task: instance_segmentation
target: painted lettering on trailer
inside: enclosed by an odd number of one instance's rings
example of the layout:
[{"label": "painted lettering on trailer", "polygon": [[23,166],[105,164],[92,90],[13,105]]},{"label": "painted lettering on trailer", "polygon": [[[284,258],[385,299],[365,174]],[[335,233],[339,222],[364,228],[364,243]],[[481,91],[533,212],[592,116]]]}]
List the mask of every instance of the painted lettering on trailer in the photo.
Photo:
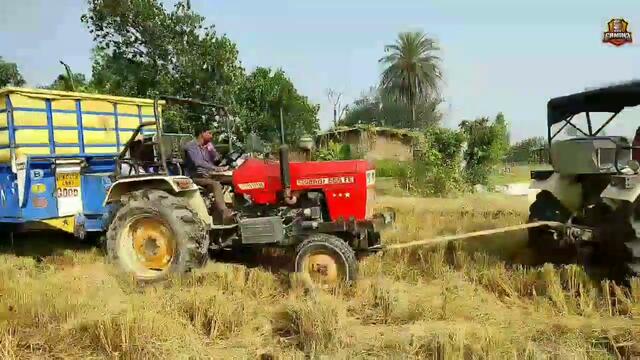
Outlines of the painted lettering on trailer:
[{"label": "painted lettering on trailer", "polygon": [[265,188],[265,186],[264,182],[255,182],[251,183],[244,183],[238,184],[238,188],[242,190],[246,190],[263,189]]},{"label": "painted lettering on trailer", "polygon": [[350,184],[355,182],[355,178],[352,176],[347,176],[345,177],[318,178],[302,179],[298,179],[295,183],[299,186],[310,186],[329,185],[346,184]]},{"label": "painted lettering on trailer", "polygon": [[58,198],[69,197],[77,197],[79,194],[79,189],[77,188],[58,188],[57,191],[57,196]]}]

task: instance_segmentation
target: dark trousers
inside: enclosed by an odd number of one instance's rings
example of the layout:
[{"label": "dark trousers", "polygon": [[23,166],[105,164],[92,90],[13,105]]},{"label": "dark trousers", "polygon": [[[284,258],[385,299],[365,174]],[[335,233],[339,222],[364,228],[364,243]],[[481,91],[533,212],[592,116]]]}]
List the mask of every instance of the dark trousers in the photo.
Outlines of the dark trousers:
[{"label": "dark trousers", "polygon": [[206,189],[206,191],[214,195],[214,200],[216,209],[222,214],[225,214],[228,210],[224,200],[223,189],[221,183],[217,181],[210,178],[201,177],[193,178],[194,183]]}]

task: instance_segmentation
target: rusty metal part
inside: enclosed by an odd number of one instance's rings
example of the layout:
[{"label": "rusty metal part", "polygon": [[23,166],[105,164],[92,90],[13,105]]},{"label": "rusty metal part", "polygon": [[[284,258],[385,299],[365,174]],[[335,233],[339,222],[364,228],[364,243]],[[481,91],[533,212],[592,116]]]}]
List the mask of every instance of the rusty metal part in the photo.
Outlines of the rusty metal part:
[{"label": "rusty metal part", "polygon": [[319,250],[307,255],[304,259],[302,268],[304,273],[307,273],[313,282],[317,284],[333,286],[337,284],[342,279],[345,277],[345,272],[338,263],[332,254],[326,251]]},{"label": "rusty metal part", "polygon": [[142,217],[133,221],[128,228],[128,233],[138,262],[147,269],[162,271],[166,270],[170,265],[173,259],[175,253],[176,241],[174,234],[161,220],[151,217]]},{"label": "rusty metal part", "polygon": [[428,239],[409,242],[388,245],[383,247],[382,250],[388,250],[405,248],[415,246],[428,246],[446,243],[451,241],[483,236],[514,231],[537,227],[547,226],[554,228],[561,228],[565,226],[565,224],[559,222],[545,221],[540,221],[523,224],[494,229],[462,234],[449,235]]},{"label": "rusty metal part", "polygon": [[562,240],[570,244],[574,244],[580,242],[586,242],[593,241],[599,239],[595,235],[594,229],[587,227],[573,225],[569,224],[564,227],[564,231],[562,234]]}]

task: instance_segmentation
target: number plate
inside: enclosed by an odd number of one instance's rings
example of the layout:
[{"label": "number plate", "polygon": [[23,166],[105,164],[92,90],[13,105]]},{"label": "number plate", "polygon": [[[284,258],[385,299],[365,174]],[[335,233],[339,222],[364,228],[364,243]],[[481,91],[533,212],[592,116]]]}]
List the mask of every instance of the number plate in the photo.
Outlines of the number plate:
[{"label": "number plate", "polygon": [[56,178],[57,192],[57,197],[61,198],[72,197],[76,197],[79,195],[80,181],[80,173],[64,173],[62,174],[57,174]]},{"label": "number plate", "polygon": [[76,173],[65,173],[61,174],[57,174],[56,178],[57,188],[75,188],[80,187],[80,174]]}]

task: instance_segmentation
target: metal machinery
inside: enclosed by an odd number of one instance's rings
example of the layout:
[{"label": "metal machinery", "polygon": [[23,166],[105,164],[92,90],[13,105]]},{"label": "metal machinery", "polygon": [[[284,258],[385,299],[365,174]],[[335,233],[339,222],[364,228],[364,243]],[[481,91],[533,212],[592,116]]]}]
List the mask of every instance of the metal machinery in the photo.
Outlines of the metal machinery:
[{"label": "metal machinery", "polygon": [[[603,130],[622,112],[640,104],[640,82],[636,81],[591,90],[552,99],[548,103],[548,137],[550,148],[550,161],[554,170],[531,172],[531,188],[540,190],[530,206],[530,221],[553,221],[559,225],[534,228],[529,229],[529,244],[544,260],[580,262],[591,269],[604,269],[607,276],[619,278],[640,274],[640,210],[639,206],[640,182],[638,159],[632,159],[632,154],[637,148],[626,136],[603,136]],[[563,140],[557,140],[568,129],[572,129],[573,136]],[[594,125],[596,116],[602,117],[602,123],[599,127]],[[639,124],[635,118],[620,121],[634,121],[633,130]],[[582,124],[575,125],[581,116]]]},{"label": "metal machinery", "polygon": [[115,157],[123,147],[127,140],[144,120],[155,120],[153,100],[22,88],[5,88],[0,91],[0,231],[8,233],[25,230],[41,230],[56,229],[75,234],[79,238],[96,238],[105,231],[108,211],[104,206],[104,200],[115,169]]},{"label": "metal machinery", "polygon": [[[116,180],[110,188],[104,203],[114,208],[107,235],[107,249],[110,257],[126,271],[143,280],[160,279],[173,272],[183,272],[201,266],[208,260],[208,252],[225,249],[242,249],[269,247],[291,249],[295,255],[295,271],[309,273],[312,280],[324,284],[355,280],[357,272],[356,254],[380,249],[379,227],[393,221],[394,213],[372,214],[375,194],[375,170],[368,161],[290,162],[286,144],[279,147],[279,161],[249,155],[250,149],[229,143],[221,164],[231,166],[229,171],[217,175],[218,180],[225,185],[226,202],[236,212],[235,223],[225,226],[210,212],[212,199],[183,174],[181,158],[166,146],[175,142],[175,135],[163,136],[159,113],[160,99],[155,99],[156,121],[143,122],[124,147],[116,162]],[[225,107],[193,100],[163,97],[161,102],[204,108],[226,126],[228,139],[231,120]],[[155,140],[144,142],[142,150],[130,151],[138,132],[153,126]],[[129,169],[144,169],[122,173],[123,166]]]}]

